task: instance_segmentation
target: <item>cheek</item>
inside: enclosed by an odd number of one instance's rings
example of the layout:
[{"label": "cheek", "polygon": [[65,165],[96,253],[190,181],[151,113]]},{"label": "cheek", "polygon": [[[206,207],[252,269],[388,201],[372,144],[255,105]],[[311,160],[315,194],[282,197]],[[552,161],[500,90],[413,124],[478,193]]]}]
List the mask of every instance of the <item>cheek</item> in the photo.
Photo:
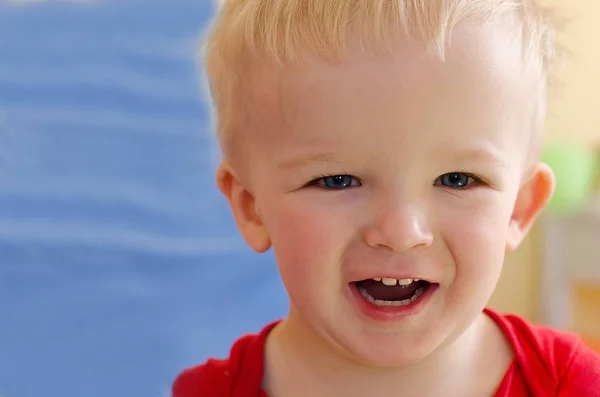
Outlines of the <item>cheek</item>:
[{"label": "cheek", "polygon": [[476,205],[462,207],[440,215],[442,222],[441,231],[448,246],[456,262],[457,276],[471,280],[495,280],[499,275],[504,258],[507,233],[511,212],[506,203],[506,198],[499,195],[482,200]]},{"label": "cheek", "polygon": [[306,291],[315,286],[320,286],[319,290],[323,290],[322,286],[338,281],[340,276],[339,267],[339,261],[343,254],[351,237],[349,233],[353,230],[347,209],[343,210],[334,206],[323,206],[308,198],[303,199],[301,194],[294,197],[275,200],[269,203],[268,210],[262,215],[271,237],[282,279],[291,296],[295,290]]},{"label": "cheek", "polygon": [[447,302],[457,310],[467,315],[479,312],[488,302],[500,277],[505,251],[506,238],[511,211],[507,210],[501,199],[480,201],[478,205],[472,206],[467,206],[439,215],[443,223],[440,226],[444,241],[454,260],[454,275],[448,291]]}]

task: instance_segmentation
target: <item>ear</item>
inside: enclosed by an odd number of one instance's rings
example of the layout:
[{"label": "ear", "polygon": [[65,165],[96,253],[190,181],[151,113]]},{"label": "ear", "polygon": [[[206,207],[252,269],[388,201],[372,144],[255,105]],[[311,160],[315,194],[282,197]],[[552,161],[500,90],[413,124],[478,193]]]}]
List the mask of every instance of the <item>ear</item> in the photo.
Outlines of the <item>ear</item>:
[{"label": "ear", "polygon": [[218,188],[228,200],[233,215],[239,230],[247,243],[252,249],[260,253],[267,251],[271,245],[270,237],[265,227],[259,214],[254,196],[243,184],[240,179],[228,162],[222,162],[218,168],[216,175],[216,180]]},{"label": "ear", "polygon": [[529,177],[521,187],[516,200],[509,226],[506,245],[507,250],[512,251],[516,249],[524,239],[538,216],[548,203],[552,197],[555,187],[555,179],[554,174],[550,167],[543,163],[535,165],[532,172]]}]

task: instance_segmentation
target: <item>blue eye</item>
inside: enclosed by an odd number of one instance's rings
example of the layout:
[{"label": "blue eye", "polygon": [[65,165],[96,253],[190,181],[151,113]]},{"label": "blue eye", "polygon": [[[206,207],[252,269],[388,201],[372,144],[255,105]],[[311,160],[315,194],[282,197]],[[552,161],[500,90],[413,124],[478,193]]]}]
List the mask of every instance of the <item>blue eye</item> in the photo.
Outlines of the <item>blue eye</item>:
[{"label": "blue eye", "polygon": [[458,172],[451,173],[445,174],[441,176],[436,180],[435,185],[443,185],[443,186],[455,189],[462,189],[469,186],[471,183],[475,182],[475,179],[467,174]]},{"label": "blue eye", "polygon": [[351,187],[355,187],[360,186],[360,182],[354,177],[349,175],[332,175],[322,177],[314,182],[315,185],[328,189],[345,189]]}]

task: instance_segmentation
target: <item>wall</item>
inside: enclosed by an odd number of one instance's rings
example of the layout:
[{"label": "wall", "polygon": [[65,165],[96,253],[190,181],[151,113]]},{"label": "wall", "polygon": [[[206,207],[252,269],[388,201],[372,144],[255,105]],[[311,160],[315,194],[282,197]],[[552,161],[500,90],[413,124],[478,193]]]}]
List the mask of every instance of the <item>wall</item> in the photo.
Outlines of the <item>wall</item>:
[{"label": "wall", "polygon": [[551,100],[551,113],[548,118],[547,132],[549,139],[558,138],[562,139],[566,138],[589,144],[600,145],[600,101],[598,95],[600,91],[600,49],[596,39],[600,37],[600,2],[593,0],[563,0],[555,2],[567,20],[561,39],[564,46],[570,53],[566,60],[564,70],[557,74],[559,86],[553,93]]},{"label": "wall", "polygon": [[227,206],[214,185],[214,169],[217,158],[206,104],[199,90],[198,69],[195,58],[199,34],[214,13],[210,2],[201,0],[103,1],[46,1],[9,5],[0,0],[0,397],[48,397],[165,396],[176,373],[211,356],[224,356],[235,338],[284,314],[288,304],[271,255],[257,256],[248,250],[238,233]]}]

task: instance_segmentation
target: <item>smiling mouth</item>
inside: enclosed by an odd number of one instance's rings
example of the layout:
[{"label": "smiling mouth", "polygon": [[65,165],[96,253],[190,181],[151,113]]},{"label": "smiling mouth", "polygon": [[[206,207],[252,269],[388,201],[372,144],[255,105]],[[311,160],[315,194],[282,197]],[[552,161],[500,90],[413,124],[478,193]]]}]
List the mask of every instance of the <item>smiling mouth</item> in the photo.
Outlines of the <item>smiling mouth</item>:
[{"label": "smiling mouth", "polygon": [[355,282],[353,283],[363,297],[371,303],[377,306],[383,307],[396,306],[406,306],[418,300],[430,287],[431,283],[425,280],[411,279],[401,279],[401,280],[386,278],[375,278]]}]

